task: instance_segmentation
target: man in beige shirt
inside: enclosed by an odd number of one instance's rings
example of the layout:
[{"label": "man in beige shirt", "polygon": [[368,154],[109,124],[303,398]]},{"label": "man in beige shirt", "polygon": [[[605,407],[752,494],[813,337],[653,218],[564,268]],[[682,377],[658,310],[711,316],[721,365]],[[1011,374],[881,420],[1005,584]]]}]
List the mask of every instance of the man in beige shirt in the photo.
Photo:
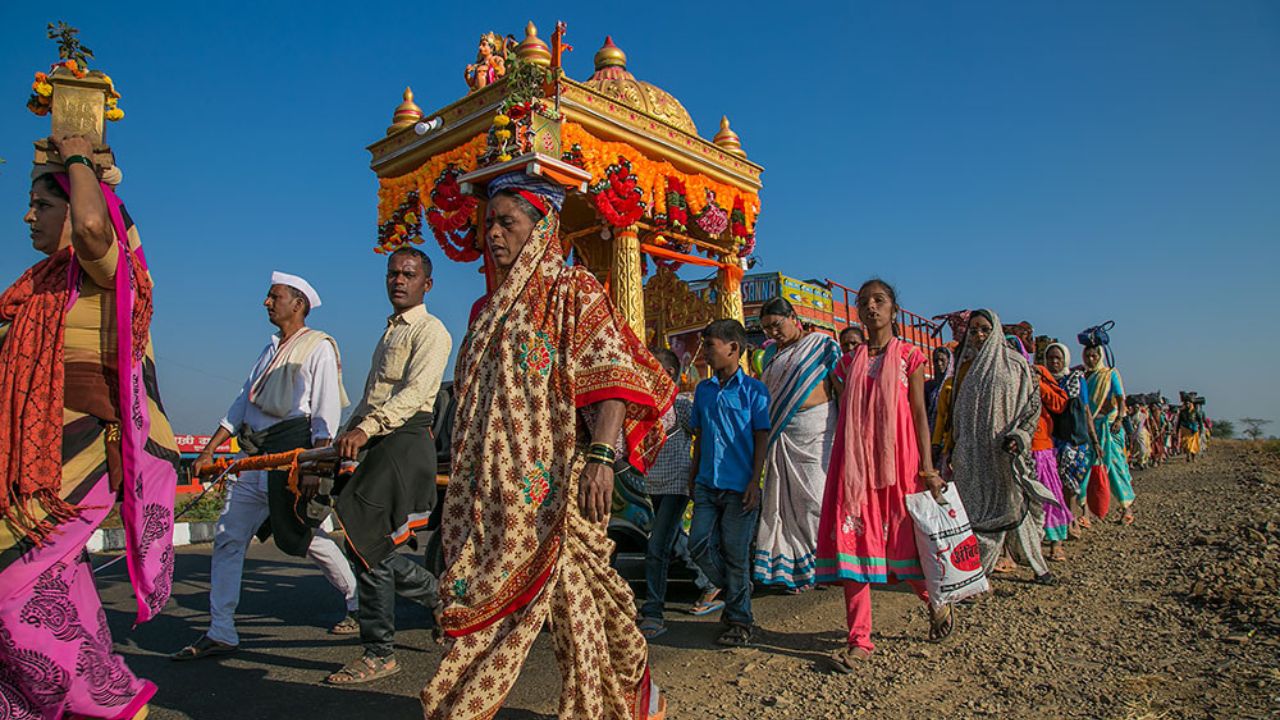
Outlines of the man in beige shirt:
[{"label": "man in beige shirt", "polygon": [[394,653],[394,596],[398,593],[434,611],[439,603],[437,579],[424,567],[396,550],[426,524],[436,501],[436,455],[431,431],[432,411],[451,349],[452,340],[444,325],[423,306],[423,297],[432,286],[430,260],[422,251],[406,246],[389,256],[385,287],[394,310],[375,349],[362,401],[356,407],[346,429],[333,443],[344,458],[361,460],[356,471],[340,492],[334,512],[346,536],[346,544],[357,574],[360,634],[365,653],[328,677],[328,684],[345,685],[368,682],[400,672]]}]

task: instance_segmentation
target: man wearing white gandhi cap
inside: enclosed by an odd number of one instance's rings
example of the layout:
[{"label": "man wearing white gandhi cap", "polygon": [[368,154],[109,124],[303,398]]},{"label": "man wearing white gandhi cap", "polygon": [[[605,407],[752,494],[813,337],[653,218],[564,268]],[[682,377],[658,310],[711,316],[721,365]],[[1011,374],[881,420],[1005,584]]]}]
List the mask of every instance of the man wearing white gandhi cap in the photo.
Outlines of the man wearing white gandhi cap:
[{"label": "man wearing white gandhi cap", "polygon": [[[341,409],[349,403],[342,385],[340,357],[335,339],[305,325],[308,312],[322,305],[318,293],[304,278],[275,271],[264,303],[269,321],[278,329],[255,362],[241,390],[194,465],[197,471],[212,462],[213,450],[234,435],[239,438],[242,451],[250,456],[304,448],[329,446],[339,426]],[[256,532],[263,539],[268,532],[282,551],[313,561],[346,599],[346,617],[331,630],[334,634],[356,634],[360,629],[354,617],[357,606],[357,587],[351,566],[329,533],[333,528],[331,516],[315,527],[300,520],[307,517],[306,504],[316,491],[312,478],[302,478],[300,498],[287,488],[287,472],[243,472],[229,489],[225,509],[217,522],[211,567],[210,628],[201,638],[171,657],[179,661],[232,652],[240,645],[233,618],[239,600],[245,551]]]}]

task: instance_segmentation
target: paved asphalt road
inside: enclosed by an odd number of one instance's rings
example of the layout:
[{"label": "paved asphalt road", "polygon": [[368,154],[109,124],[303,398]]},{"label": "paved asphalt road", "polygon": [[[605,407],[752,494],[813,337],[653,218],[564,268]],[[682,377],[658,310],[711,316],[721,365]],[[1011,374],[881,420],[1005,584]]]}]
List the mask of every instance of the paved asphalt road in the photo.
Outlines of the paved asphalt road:
[{"label": "paved asphalt road", "polygon": [[[151,716],[154,720],[232,718],[420,718],[419,690],[436,668],[443,651],[431,641],[427,611],[402,599],[397,609],[397,655],[405,669],[399,675],[364,687],[334,688],[320,684],[321,679],[361,652],[358,638],[336,638],[325,631],[343,616],[342,599],[310,563],[281,554],[273,544],[254,544],[247,559],[237,626],[241,636],[241,649],[231,656],[181,663],[172,662],[167,656],[200,636],[208,623],[209,544],[178,549],[173,598],[163,615],[132,631],[133,603],[122,562],[101,573],[99,583],[117,646],[135,672],[159,685]],[[559,679],[548,635],[536,642],[522,675],[499,719],[554,718]],[[668,638],[710,647],[717,624],[681,616],[680,624],[707,626],[699,632],[669,633]],[[676,602],[688,602],[693,591],[690,583],[674,583],[670,597]],[[629,567],[627,574],[634,577],[636,568]]]}]

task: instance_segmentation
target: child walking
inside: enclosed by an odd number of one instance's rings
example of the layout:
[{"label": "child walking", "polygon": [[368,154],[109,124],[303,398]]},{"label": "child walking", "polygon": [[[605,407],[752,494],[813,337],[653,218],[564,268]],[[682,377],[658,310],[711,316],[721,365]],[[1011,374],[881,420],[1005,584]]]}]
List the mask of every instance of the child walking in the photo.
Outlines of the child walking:
[{"label": "child walking", "polygon": [[747,376],[739,364],[747,343],[745,328],[737,320],[725,319],[713,322],[703,330],[703,354],[714,375],[696,387],[691,424],[695,436],[693,461],[688,482],[695,506],[690,534],[690,553],[714,586],[724,589],[723,632],[716,642],[729,646],[744,646],[751,642],[753,627],[751,604],[750,553],[759,511],[761,479],[770,424],[768,411],[769,395],[764,384]]}]

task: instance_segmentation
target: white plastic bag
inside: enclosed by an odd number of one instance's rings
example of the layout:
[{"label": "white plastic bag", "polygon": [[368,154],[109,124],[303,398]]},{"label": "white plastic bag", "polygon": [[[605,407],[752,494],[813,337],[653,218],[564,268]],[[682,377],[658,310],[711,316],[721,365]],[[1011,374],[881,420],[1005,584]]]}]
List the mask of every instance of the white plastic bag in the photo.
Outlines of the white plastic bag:
[{"label": "white plastic bag", "polygon": [[905,499],[907,508],[914,522],[916,543],[931,603],[935,609],[988,591],[989,585],[981,565],[978,543],[972,532],[967,515],[954,484],[949,482],[944,488],[942,505],[938,503],[929,491],[907,495]]}]

